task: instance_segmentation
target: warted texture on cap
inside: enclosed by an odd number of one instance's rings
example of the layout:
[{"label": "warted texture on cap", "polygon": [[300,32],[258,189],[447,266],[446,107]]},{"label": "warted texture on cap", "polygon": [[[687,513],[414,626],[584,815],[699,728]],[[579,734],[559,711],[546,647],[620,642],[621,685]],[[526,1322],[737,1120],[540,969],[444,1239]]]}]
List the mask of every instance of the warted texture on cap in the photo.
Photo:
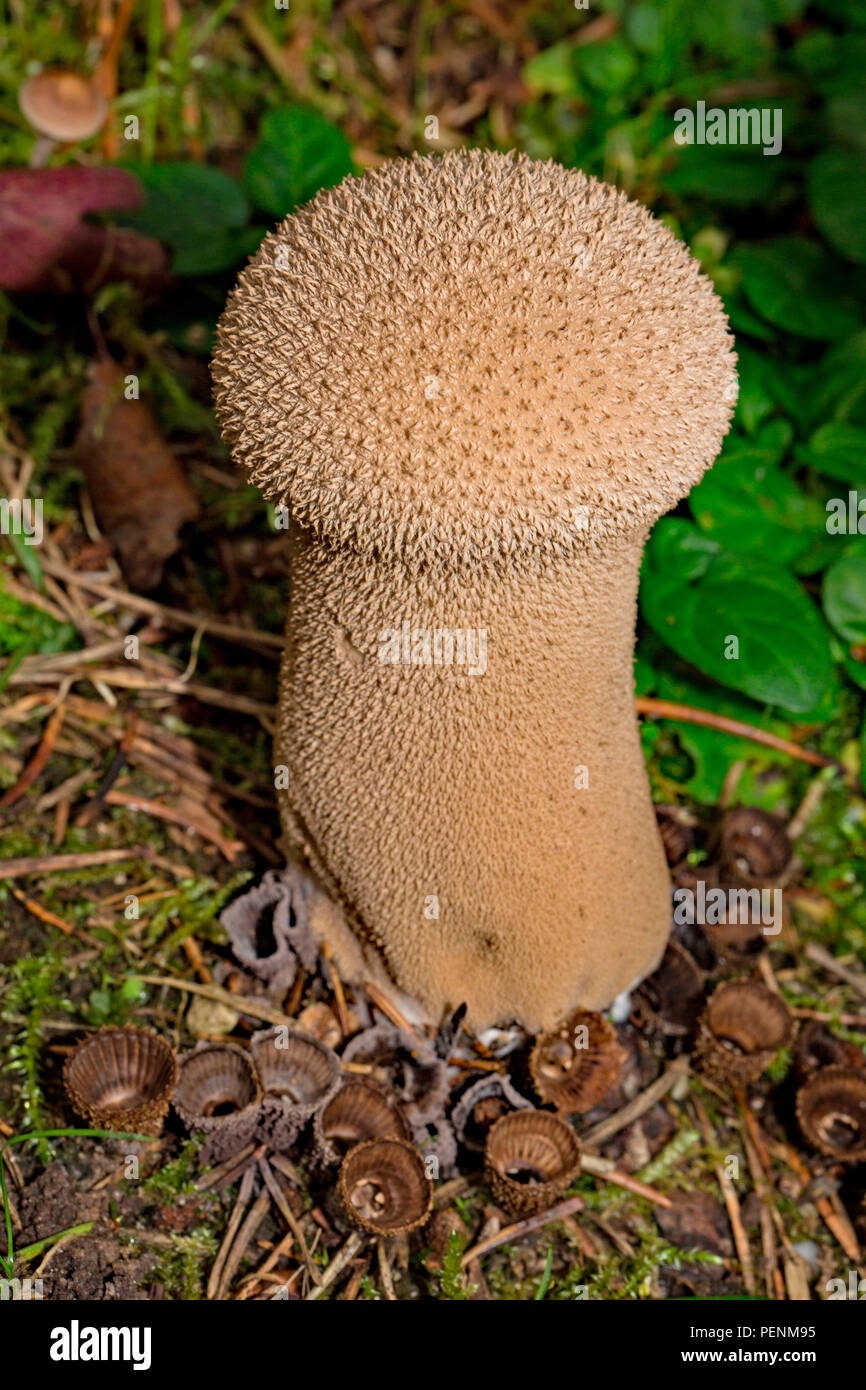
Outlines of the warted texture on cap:
[{"label": "warted texture on cap", "polygon": [[472,151],[402,160],[323,192],[266,239],[234,290],[220,324],[214,366],[215,400],[225,436],[252,480],[320,536],[358,549],[422,559],[513,560],[526,551],[563,555],[585,548],[590,540],[647,527],[689,490],[717,454],[736,396],[735,360],[721,305],[685,245],[640,205],[580,172],[519,155]]}]

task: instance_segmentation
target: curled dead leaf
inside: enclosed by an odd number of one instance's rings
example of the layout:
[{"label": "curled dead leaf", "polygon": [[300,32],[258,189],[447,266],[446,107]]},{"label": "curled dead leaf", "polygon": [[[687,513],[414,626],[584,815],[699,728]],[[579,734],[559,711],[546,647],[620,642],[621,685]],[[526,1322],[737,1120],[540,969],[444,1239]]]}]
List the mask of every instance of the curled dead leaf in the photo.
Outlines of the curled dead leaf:
[{"label": "curled dead leaf", "polygon": [[125,372],[114,361],[95,362],[82,398],[80,427],[75,446],[76,459],[85,474],[97,521],[115,548],[130,587],[141,592],[154,588],[160,581],[165,560],[178,549],[180,527],[198,517],[200,508],[181,468],[161,434],[153,414],[142,400],[124,398]]}]

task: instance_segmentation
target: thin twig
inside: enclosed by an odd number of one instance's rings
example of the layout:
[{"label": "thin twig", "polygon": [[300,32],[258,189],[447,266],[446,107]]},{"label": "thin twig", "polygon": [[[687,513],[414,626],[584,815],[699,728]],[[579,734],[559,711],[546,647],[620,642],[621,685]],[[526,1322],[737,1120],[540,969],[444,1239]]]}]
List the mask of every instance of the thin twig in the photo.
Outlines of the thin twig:
[{"label": "thin twig", "polygon": [[158,986],[165,986],[198,994],[224,1004],[231,1008],[237,1013],[247,1014],[278,1026],[292,1026],[292,1020],[279,1011],[248,997],[234,994],[216,985],[208,985],[169,976],[136,975],[142,983]]},{"label": "thin twig", "polygon": [[336,1255],[328,1265],[321,1277],[321,1282],[306,1295],[306,1301],[312,1301],[317,1299],[328,1290],[345,1268],[354,1258],[361,1246],[363,1238],[359,1232],[352,1232]]},{"label": "thin twig", "polygon": [[8,879],[26,876],[31,874],[60,872],[153,858],[149,848],[145,846],[126,849],[104,850],[48,856],[32,856],[6,860],[0,864],[0,879]]},{"label": "thin twig", "polygon": [[710,711],[670,701],[646,697],[637,697],[636,702],[637,714],[657,718],[665,718],[700,725],[756,742],[804,762],[821,767],[834,767],[842,771],[846,770],[835,760],[748,724]]},{"label": "thin twig", "polygon": [[[754,1271],[748,1237],[742,1222],[739,1200],[736,1191],[723,1165],[714,1163],[715,1174],[725,1202],[746,1289],[748,1293],[753,1294],[755,1287]],[[704,1140],[709,1148],[715,1147],[716,1141],[707,1113],[699,1097],[693,1095],[692,1100]]]},{"label": "thin twig", "polygon": [[284,640],[281,635],[243,627],[199,614],[176,609],[93,578],[85,572],[76,571],[53,561],[46,561],[43,566],[52,575],[101,597],[111,599],[132,612],[155,617],[168,626],[201,629],[215,637],[241,646],[282,648]]},{"label": "thin twig", "polygon": [[213,1299],[219,1286],[223,1268],[236,1233],[241,1223],[244,1211],[251,1196],[255,1174],[255,1168],[248,1168],[242,1179],[235,1204],[221,1245],[212,1268],[207,1287],[207,1298]]},{"label": "thin twig", "polygon": [[47,721],[43,736],[35,753],[13,787],[9,788],[0,798],[0,808],[9,807],[19,800],[36,780],[42,771],[51,753],[61,728],[65,714],[65,706],[62,702]]},{"label": "thin twig", "polygon": [[277,1206],[297,1244],[307,1270],[313,1283],[318,1285],[321,1281],[321,1275],[310,1254],[302,1229],[276,1179],[266,1156],[259,1158],[259,1167],[266,1186],[273,1200]]},{"label": "thin twig", "polygon": [[502,1227],[499,1231],[483,1240],[473,1248],[465,1252],[461,1258],[461,1264],[464,1268],[477,1259],[503,1244],[508,1243],[560,1219],[585,1209],[585,1203],[580,1196],[575,1195],[539,1214],[534,1215],[510,1226]]},{"label": "thin twig", "polygon": [[619,1111],[602,1121],[580,1137],[583,1149],[597,1148],[641,1116],[654,1105],[680,1080],[687,1075],[689,1067],[689,1057],[683,1056],[674,1060],[660,1076]]}]

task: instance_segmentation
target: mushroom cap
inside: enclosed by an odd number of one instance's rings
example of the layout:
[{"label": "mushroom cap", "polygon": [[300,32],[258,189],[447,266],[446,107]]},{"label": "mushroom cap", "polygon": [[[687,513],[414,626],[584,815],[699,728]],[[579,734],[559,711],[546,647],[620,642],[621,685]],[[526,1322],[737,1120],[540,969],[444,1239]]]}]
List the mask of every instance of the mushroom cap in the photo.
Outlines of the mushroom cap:
[{"label": "mushroom cap", "polygon": [[866,1076],[861,1070],[833,1064],[811,1076],[797,1091],[796,1108],[799,1124],[809,1143],[829,1157],[846,1162],[858,1162],[866,1159]]},{"label": "mushroom cap", "polygon": [[126,1027],[102,1029],[83,1039],[66,1059],[63,1071],[64,1085],[74,1108],[98,1128],[157,1136],[161,1131],[177,1075],[177,1062],[173,1050],[164,1039],[146,1030]]},{"label": "mushroom cap", "polygon": [[252,1059],[266,1096],[279,1099],[283,1104],[301,1110],[310,1115],[334,1095],[340,1085],[341,1073],[339,1060],[330,1048],[312,1037],[284,1027],[274,1027],[254,1034],[251,1043]]},{"label": "mushroom cap", "polygon": [[107,112],[107,104],[103,96],[86,76],[71,69],[57,67],[45,69],[24,82],[19,91],[19,106],[28,123],[38,132],[58,141],[73,142],[86,139],[97,133],[104,124]]},{"label": "mushroom cap", "polygon": [[241,276],[220,322],[213,371],[216,406],[226,440],[254,483],[322,538],[367,553],[401,556],[416,564],[438,559],[495,564],[572,554],[613,536],[641,534],[695,484],[718,453],[736,398],[735,358],[723,308],[698,264],[668,228],[616,189],[580,172],[519,155],[473,150],[399,160],[322,193],[268,236]]},{"label": "mushroom cap", "polygon": [[221,1162],[237,1153],[252,1139],[260,1119],[261,1086],[248,1053],[235,1044],[203,1041],[181,1057],[173,1101],[174,1109],[189,1132],[203,1131],[208,1137],[203,1154],[209,1162]]},{"label": "mushroom cap", "polygon": [[784,1000],[761,982],[748,977],[723,983],[712,994],[702,1013],[695,1052],[706,1075],[722,1081],[753,1081],[757,1079],[781,1047],[790,1044],[795,1032],[795,1022]]},{"label": "mushroom cap", "polygon": [[423,1223],[429,1215],[433,1200],[433,1183],[427,1175],[424,1159],[410,1143],[397,1138],[376,1138],[359,1143],[348,1152],[341,1165],[338,1183],[339,1196],[345,1213],[353,1223],[369,1234],[389,1236],[409,1232]]},{"label": "mushroom cap", "polygon": [[682,1036],[692,1031],[697,1020],[705,997],[705,985],[704,974],[694,957],[673,937],[668,943],[659,966],[641,985],[638,996],[640,1010],[651,1025],[664,1034]]},{"label": "mushroom cap", "polygon": [[350,1040],[343,1051],[343,1062],[348,1063],[369,1064],[372,1069],[371,1076],[397,1095],[411,1125],[434,1122],[444,1115],[449,1091],[446,1064],[424,1041],[395,1026],[386,1023],[376,1025],[361,1032]]},{"label": "mushroom cap", "polygon": [[549,1112],[535,1109],[521,1109],[502,1116],[489,1130],[484,1151],[485,1173],[495,1200],[511,1214],[521,1216],[539,1212],[547,1208],[562,1194],[579,1171],[581,1151],[577,1136],[566,1120]]},{"label": "mushroom cap", "polygon": [[536,1091],[542,1100],[551,1104],[564,1113],[585,1113],[593,1108],[616,1082],[621,1072],[624,1056],[615,1028],[602,1014],[579,1009],[573,1012],[553,1031],[539,1035],[533,1047],[529,1062],[530,1073]]},{"label": "mushroom cap", "polygon": [[343,1080],[339,1090],[315,1115],[313,1125],[315,1154],[320,1167],[334,1166],[339,1163],[346,1152],[357,1144],[376,1138],[392,1138],[410,1140],[410,1130],[399,1109],[386,1090],[367,1078],[350,1076]]},{"label": "mushroom cap", "polygon": [[248,1054],[235,1044],[202,1042],[181,1058],[173,1101],[174,1107],[188,1129],[208,1131],[237,1122],[237,1116],[245,1110],[257,1113],[262,1090]]}]

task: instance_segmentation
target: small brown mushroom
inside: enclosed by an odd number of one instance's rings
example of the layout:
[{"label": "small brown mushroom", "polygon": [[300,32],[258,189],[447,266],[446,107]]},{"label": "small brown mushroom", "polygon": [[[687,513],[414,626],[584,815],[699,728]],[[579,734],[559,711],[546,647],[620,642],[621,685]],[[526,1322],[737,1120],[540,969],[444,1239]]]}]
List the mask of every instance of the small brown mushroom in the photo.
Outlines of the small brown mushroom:
[{"label": "small brown mushroom", "polygon": [[866,1076],[862,1071],[842,1066],[829,1066],[810,1078],[798,1090],[796,1102],[797,1117],[803,1133],[810,1144],[829,1157],[841,1162],[859,1162],[866,1159]]},{"label": "small brown mushroom", "polygon": [[365,1077],[348,1077],[328,1103],[316,1112],[313,1122],[313,1144],[315,1161],[321,1170],[336,1167],[348,1151],[358,1143],[377,1138],[410,1139],[409,1126],[386,1090]]},{"label": "small brown mushroom", "polygon": [[243,1148],[252,1138],[260,1119],[259,1108],[262,1090],[248,1054],[235,1044],[203,1042],[180,1058],[178,1078],[173,1099],[174,1108],[189,1132],[201,1131],[207,1135],[206,1160],[220,1163]]},{"label": "small brown mushroom", "polygon": [[531,1052],[529,1064],[532,1081],[539,1096],[562,1112],[584,1114],[598,1104],[619,1077],[624,1057],[614,1026],[602,1014],[578,1010],[568,1016],[556,1030],[539,1036]]},{"label": "small brown mushroom", "polygon": [[391,1024],[378,1024],[351,1038],[343,1053],[343,1062],[370,1065],[371,1075],[396,1094],[412,1126],[435,1121],[444,1114],[448,1093],[447,1066],[424,1041]]},{"label": "small brown mushroom", "polygon": [[286,1027],[277,1026],[254,1034],[251,1043],[252,1058],[264,1092],[260,1109],[259,1136],[276,1149],[289,1149],[317,1109],[328,1102],[339,1087],[341,1072],[339,1060],[332,1050],[313,1038]]},{"label": "small brown mushroom", "polygon": [[423,1158],[410,1143],[398,1139],[382,1138],[359,1143],[348,1152],[340,1168],[338,1188],[343,1211],[352,1223],[371,1235],[388,1236],[408,1233],[426,1220],[433,1206],[433,1183],[427,1175]]},{"label": "small brown mushroom", "polygon": [[782,882],[793,856],[793,847],[782,821],[758,808],[750,806],[739,806],[725,812],[717,833],[717,854],[720,881],[755,888]]},{"label": "small brown mushroom", "polygon": [[746,978],[728,982],[718,987],[708,1001],[700,1021],[695,1052],[697,1063],[707,1076],[718,1081],[746,1083],[757,1080],[781,1047],[790,1044],[794,1031],[794,1019],[783,999],[761,982]]},{"label": "small brown mushroom", "polygon": [[24,82],[19,89],[19,103],[22,113],[35,131],[53,142],[72,143],[88,139],[101,129],[106,119],[108,108],[105,98],[88,77],[71,69],[56,67],[47,68]]},{"label": "small brown mushroom", "polygon": [[674,805],[657,804],[654,809],[659,830],[669,866],[673,868],[682,863],[695,845],[695,819],[693,815],[680,806]]},{"label": "small brown mushroom", "polygon": [[453,1108],[451,1117],[458,1141],[471,1151],[483,1151],[488,1133],[493,1124],[505,1114],[512,1110],[532,1108],[531,1102],[518,1092],[506,1076],[493,1072],[471,1084],[464,1092]]},{"label": "small brown mushroom", "polygon": [[678,942],[672,939],[668,944],[660,966],[640,987],[637,1000],[638,1013],[655,1029],[670,1036],[684,1036],[692,1032],[699,1016],[704,999],[706,987],[704,974],[692,955]]},{"label": "small brown mushroom", "polygon": [[96,1128],[154,1136],[161,1134],[177,1074],[177,1063],[174,1051],[162,1038],[146,1030],[128,1027],[103,1029],[83,1039],[65,1061],[63,1075],[66,1090],[73,1107]]},{"label": "small brown mushroom", "polygon": [[564,1119],[547,1111],[528,1109],[506,1114],[493,1125],[487,1137],[484,1156],[486,1178],[496,1202],[512,1215],[525,1216],[545,1210],[562,1194],[580,1170],[580,1146],[574,1130]]},{"label": "small brown mushroom", "polygon": [[794,1060],[799,1079],[804,1082],[815,1072],[830,1066],[840,1066],[850,1069],[866,1069],[866,1052],[854,1042],[838,1037],[821,1020],[813,1019],[802,1025],[799,1030],[794,1051]]}]

